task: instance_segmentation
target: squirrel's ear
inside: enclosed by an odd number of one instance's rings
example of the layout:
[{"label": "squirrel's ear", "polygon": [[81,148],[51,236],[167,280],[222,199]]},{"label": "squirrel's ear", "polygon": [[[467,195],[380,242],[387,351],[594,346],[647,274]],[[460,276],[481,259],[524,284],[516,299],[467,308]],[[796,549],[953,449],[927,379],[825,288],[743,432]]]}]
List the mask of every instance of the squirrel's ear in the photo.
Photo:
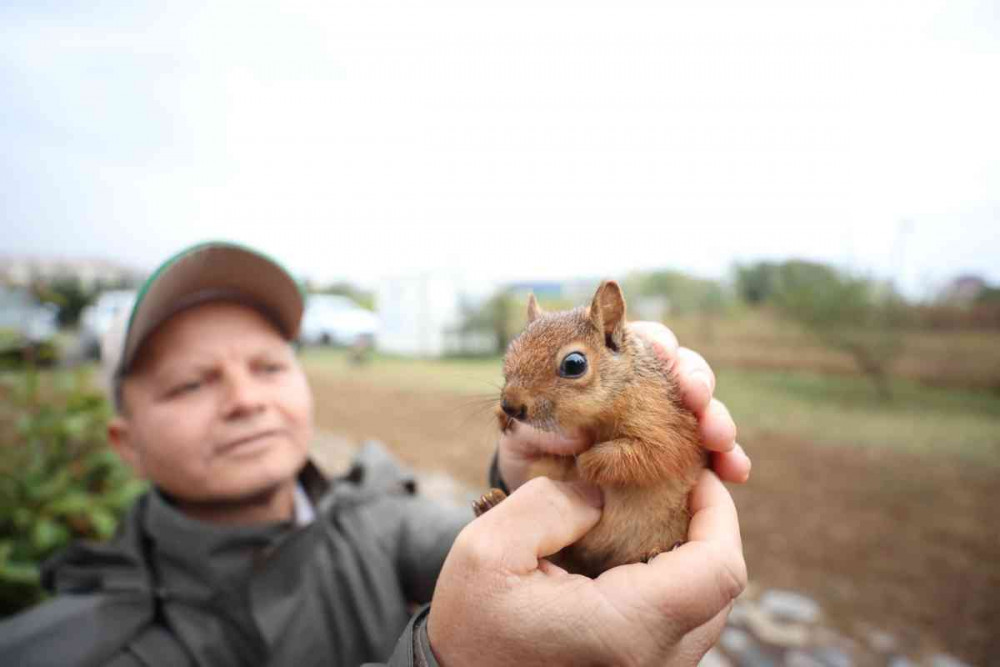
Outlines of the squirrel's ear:
[{"label": "squirrel's ear", "polygon": [[530,323],[539,317],[544,312],[538,304],[533,293],[529,296],[527,310],[527,322]]},{"label": "squirrel's ear", "polygon": [[620,287],[616,281],[603,281],[596,292],[590,310],[590,320],[598,330],[603,332],[608,346],[615,350],[621,345],[625,324],[625,313],[626,307],[624,297]]}]

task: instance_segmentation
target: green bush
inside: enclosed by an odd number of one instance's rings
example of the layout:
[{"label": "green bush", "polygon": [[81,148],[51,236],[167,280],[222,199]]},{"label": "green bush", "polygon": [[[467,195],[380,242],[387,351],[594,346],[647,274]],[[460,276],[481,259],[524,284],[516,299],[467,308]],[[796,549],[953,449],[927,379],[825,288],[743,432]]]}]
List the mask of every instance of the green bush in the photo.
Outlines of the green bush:
[{"label": "green bush", "polygon": [[29,341],[18,331],[8,328],[0,328],[0,370],[19,369],[31,364],[38,366],[51,366],[60,359],[60,351],[55,341]]},{"label": "green bush", "polygon": [[145,487],[106,445],[106,424],[110,411],[104,396],[90,389],[83,372],[39,372],[31,370],[0,376],[0,489],[0,616],[12,614],[43,599],[44,595],[40,585],[40,563],[78,538],[105,540],[113,534],[120,516]]}]

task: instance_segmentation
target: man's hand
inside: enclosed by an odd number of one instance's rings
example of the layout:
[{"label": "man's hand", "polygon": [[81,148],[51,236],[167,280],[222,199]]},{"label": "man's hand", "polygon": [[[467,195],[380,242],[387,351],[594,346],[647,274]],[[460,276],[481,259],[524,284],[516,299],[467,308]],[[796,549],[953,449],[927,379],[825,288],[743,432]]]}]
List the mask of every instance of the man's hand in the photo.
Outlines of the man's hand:
[{"label": "man's hand", "polygon": [[705,470],[692,493],[689,541],[675,550],[659,555],[649,563],[616,567],[593,579],[568,573],[543,559],[580,538],[599,521],[601,500],[599,489],[579,483],[559,483],[541,477],[527,482],[502,503],[466,527],[455,542],[438,580],[428,622],[428,634],[433,652],[443,665],[664,664],[695,665],[719,637],[733,599],[745,589],[746,575],[736,511],[730,495],[713,472]]},{"label": "man's hand", "polygon": [[[680,347],[674,334],[662,324],[651,322],[629,323],[630,331],[642,337],[649,342],[666,367],[675,371],[684,404],[697,416],[703,445],[712,452],[712,468],[723,481],[741,483],[748,479],[751,466],[750,460],[736,441],[736,426],[726,407],[713,396],[715,385],[714,373],[701,355],[687,348]],[[498,451],[498,465],[500,474],[509,489],[514,490],[526,481],[528,467],[542,455],[576,455],[593,445],[580,433],[570,433],[561,435],[538,431],[520,422],[515,428],[501,435]]]}]

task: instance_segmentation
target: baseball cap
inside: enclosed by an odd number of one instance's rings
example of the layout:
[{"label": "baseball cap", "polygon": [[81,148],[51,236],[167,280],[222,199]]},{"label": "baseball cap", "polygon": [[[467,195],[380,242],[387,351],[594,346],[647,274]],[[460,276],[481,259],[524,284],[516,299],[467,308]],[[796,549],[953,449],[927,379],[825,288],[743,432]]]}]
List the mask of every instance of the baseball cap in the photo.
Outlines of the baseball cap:
[{"label": "baseball cap", "polygon": [[226,241],[209,241],[186,248],[169,258],[154,271],[139,290],[130,313],[109,330],[102,345],[102,365],[110,371],[108,379],[116,410],[121,409],[121,384],[131,368],[144,341],[169,318],[183,310],[210,301],[230,301],[244,304],[258,310],[274,324],[286,339],[293,340],[298,334],[304,308],[305,298],[301,287],[281,264],[266,254],[242,245]]}]

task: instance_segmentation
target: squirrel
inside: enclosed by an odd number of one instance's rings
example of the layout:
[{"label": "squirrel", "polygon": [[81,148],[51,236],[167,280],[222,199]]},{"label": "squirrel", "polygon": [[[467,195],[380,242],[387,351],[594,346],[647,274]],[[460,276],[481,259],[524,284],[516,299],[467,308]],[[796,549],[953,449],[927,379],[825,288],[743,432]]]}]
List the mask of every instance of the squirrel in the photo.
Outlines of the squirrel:
[{"label": "squirrel", "polygon": [[[502,432],[524,423],[542,431],[559,432],[582,430],[593,445],[575,457],[551,456],[542,458],[529,469],[529,477],[545,476],[564,481],[581,479],[601,487],[605,500],[600,522],[576,543],[564,549],[552,559],[568,571],[593,577],[617,565],[646,561],[685,542],[690,518],[688,495],[708,460],[699,438],[696,418],[682,403],[676,379],[643,339],[627,329],[625,299],[618,282],[605,281],[600,284],[589,307],[549,313],[542,311],[533,294],[529,297],[526,328],[509,344],[504,360],[504,384],[496,414]],[[494,488],[473,504],[477,517],[507,497]]]}]

